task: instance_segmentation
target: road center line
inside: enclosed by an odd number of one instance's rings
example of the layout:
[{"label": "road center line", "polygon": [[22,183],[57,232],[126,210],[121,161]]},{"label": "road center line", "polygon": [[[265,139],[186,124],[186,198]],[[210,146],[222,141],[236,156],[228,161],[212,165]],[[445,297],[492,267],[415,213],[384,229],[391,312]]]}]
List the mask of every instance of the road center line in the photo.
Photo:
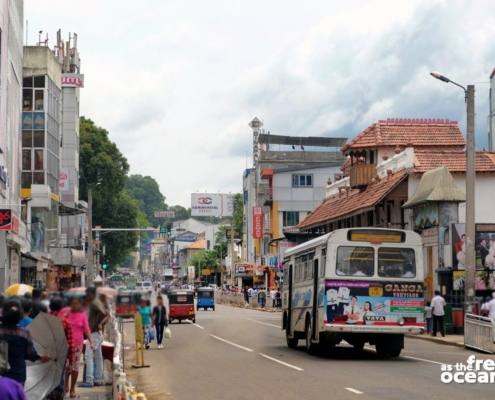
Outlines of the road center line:
[{"label": "road center line", "polygon": [[245,351],[249,352],[253,352],[254,350],[227,340],[212,334],[210,334],[211,337],[215,339],[230,345]]},{"label": "road center line", "polygon": [[193,324],[193,325],[198,328],[203,330],[206,329],[202,326],[196,323]]},{"label": "road center line", "polygon": [[364,393],[356,389],[348,387],[345,388],[345,389],[353,393],[358,394],[362,394]]},{"label": "road center line", "polygon": [[276,329],[280,329],[280,326],[278,325],[273,324],[256,320],[254,319],[248,318],[247,320],[263,325],[278,328]]},{"label": "road center line", "polygon": [[259,355],[265,358],[280,364],[293,369],[297,371],[305,371],[301,368],[296,366],[285,362],[267,355],[262,353],[259,353]]}]

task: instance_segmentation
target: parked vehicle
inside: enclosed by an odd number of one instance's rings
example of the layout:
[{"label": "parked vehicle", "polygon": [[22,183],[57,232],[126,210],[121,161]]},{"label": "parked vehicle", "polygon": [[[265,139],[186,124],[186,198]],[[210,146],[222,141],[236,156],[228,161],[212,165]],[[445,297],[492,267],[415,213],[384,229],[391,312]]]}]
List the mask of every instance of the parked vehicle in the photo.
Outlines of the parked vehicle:
[{"label": "parked vehicle", "polygon": [[197,309],[198,311],[201,307],[202,308],[206,311],[210,308],[215,312],[214,290],[214,289],[210,287],[200,287],[197,291]]},{"label": "parked vehicle", "polygon": [[194,296],[192,291],[188,290],[173,290],[168,293],[169,309],[169,324],[174,320],[178,320],[180,324],[183,321],[181,320],[190,319],[194,324],[196,320],[195,317],[194,300]]},{"label": "parked vehicle", "polygon": [[139,304],[142,297],[142,292],[135,290],[122,290],[118,292],[116,299],[116,316],[125,318],[132,317],[137,312],[137,308]]}]

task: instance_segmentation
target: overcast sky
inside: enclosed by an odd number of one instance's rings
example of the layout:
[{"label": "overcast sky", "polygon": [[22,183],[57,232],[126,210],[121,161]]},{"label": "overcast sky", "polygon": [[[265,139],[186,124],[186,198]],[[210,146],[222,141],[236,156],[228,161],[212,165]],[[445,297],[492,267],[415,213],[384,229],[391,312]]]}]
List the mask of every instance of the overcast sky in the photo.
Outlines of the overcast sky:
[{"label": "overcast sky", "polygon": [[431,78],[428,71],[437,70],[462,83],[477,83],[477,146],[481,148],[487,144],[488,80],[495,63],[495,15],[492,1],[428,1],[232,0],[139,0],[25,0],[25,17],[29,22],[29,44],[36,43],[39,29],[48,32],[53,46],[56,30],[61,27],[66,39],[70,31],[78,33],[85,87],[82,91],[81,112],[106,129],[128,159],[133,173],[153,176],[159,183],[168,203],[188,206],[192,191],[233,192],[242,190],[242,171],[251,164],[251,132],[247,124],[256,115],[273,134],[353,137],[376,120],[394,117],[437,117],[458,120],[464,132],[465,112],[462,91]]}]

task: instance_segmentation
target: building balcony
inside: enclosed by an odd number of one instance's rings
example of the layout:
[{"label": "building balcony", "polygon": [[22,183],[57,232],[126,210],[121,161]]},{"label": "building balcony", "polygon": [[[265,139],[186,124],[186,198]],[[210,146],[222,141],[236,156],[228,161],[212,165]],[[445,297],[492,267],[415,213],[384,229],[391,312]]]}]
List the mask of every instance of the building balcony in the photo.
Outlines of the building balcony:
[{"label": "building balcony", "polygon": [[357,188],[361,187],[366,186],[370,183],[373,178],[377,176],[376,166],[372,164],[355,164],[350,167],[350,188]]}]

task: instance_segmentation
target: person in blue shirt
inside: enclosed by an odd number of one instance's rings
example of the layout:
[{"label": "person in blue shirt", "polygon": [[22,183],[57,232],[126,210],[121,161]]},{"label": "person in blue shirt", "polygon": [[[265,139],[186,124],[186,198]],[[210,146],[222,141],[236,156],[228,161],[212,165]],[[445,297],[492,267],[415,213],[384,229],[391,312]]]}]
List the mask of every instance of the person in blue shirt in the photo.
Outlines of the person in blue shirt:
[{"label": "person in blue shirt", "polygon": [[19,323],[19,327],[23,328],[27,328],[27,327],[32,321],[32,317],[31,319],[30,314],[32,310],[32,300],[24,297],[25,298],[21,298],[21,305],[22,307],[23,317]]},{"label": "person in blue shirt", "polygon": [[141,299],[140,304],[138,308],[138,313],[140,314],[142,321],[144,337],[144,344],[146,349],[149,349],[150,345],[152,331],[151,328],[151,308],[148,301],[144,299]]}]

